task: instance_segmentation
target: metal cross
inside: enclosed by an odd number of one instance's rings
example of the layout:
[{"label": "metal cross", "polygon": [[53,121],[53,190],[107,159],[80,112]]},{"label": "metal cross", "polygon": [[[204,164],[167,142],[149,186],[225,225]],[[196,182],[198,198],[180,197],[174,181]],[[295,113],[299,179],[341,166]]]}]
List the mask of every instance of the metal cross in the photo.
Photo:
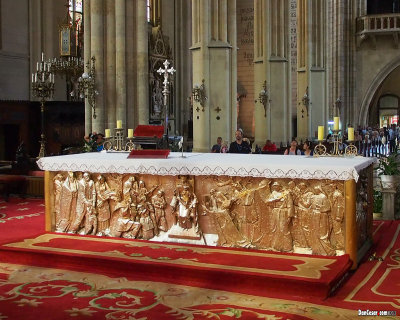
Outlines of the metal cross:
[{"label": "metal cross", "polygon": [[164,107],[164,138],[168,140],[168,105],[169,85],[169,79],[168,81],[169,76],[174,74],[176,70],[171,66],[171,68],[168,68],[170,64],[167,59],[163,64],[164,65],[164,69],[160,67],[157,71],[158,74],[163,75],[164,75],[163,88],[163,92],[162,90],[164,101],[163,100]]}]

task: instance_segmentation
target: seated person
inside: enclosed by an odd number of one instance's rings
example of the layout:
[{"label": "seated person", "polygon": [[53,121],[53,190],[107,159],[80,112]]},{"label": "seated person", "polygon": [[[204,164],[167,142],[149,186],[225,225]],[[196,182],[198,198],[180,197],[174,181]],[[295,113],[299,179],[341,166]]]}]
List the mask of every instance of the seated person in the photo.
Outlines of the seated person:
[{"label": "seated person", "polygon": [[223,137],[218,137],[217,140],[217,144],[214,144],[212,147],[211,152],[214,153],[219,153],[221,152],[222,138]]},{"label": "seated person", "polygon": [[229,148],[228,143],[227,141],[224,141],[221,145],[220,153],[227,153],[229,152]]},{"label": "seated person", "polygon": [[306,140],[303,145],[303,150],[302,154],[308,156],[313,156],[313,151],[311,147],[312,147],[311,142],[307,140]]},{"label": "seated person", "polygon": [[247,154],[251,153],[251,148],[248,142],[243,140],[243,134],[241,129],[240,129],[236,131],[235,136],[235,141],[233,141],[230,145],[229,149],[229,153],[240,153]]},{"label": "seated person", "polygon": [[285,150],[284,155],[301,155],[301,151],[298,147],[298,145],[297,140],[293,139],[291,143],[290,147],[289,147]]},{"label": "seated person", "polygon": [[273,142],[272,144],[271,140],[266,140],[266,143],[263,148],[262,151],[267,152],[275,152],[277,151],[277,147]]}]

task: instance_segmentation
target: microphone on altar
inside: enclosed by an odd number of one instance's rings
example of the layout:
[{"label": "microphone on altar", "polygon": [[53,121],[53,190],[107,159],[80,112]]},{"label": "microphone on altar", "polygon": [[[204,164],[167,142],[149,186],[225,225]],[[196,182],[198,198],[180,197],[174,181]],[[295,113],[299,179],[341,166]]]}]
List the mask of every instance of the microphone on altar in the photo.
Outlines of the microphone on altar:
[{"label": "microphone on altar", "polygon": [[181,157],[184,158],[185,158],[184,154],[183,153],[183,136],[181,136],[181,138],[178,144],[178,146],[182,153]]}]

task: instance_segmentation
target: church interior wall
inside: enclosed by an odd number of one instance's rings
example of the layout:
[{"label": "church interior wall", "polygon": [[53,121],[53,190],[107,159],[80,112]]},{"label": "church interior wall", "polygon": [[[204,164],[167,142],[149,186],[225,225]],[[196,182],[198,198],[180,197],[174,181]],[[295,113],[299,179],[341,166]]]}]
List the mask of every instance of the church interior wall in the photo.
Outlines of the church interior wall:
[{"label": "church interior wall", "polygon": [[[389,36],[376,37],[376,45],[375,49],[370,39],[368,39],[362,43],[356,54],[355,62],[356,66],[355,83],[355,101],[354,110],[355,114],[364,113],[361,109],[363,101],[366,95],[371,94],[375,95],[378,92],[369,92],[369,90],[378,90],[378,89],[386,79],[384,78],[379,81],[380,85],[373,88],[370,87],[374,81],[376,81],[380,72],[394,61],[398,59],[398,49],[394,46],[393,37]],[[398,83],[399,76],[397,72],[393,74],[389,83]],[[368,123],[359,123],[362,125],[366,125]],[[394,90],[393,86],[390,90]]]}]

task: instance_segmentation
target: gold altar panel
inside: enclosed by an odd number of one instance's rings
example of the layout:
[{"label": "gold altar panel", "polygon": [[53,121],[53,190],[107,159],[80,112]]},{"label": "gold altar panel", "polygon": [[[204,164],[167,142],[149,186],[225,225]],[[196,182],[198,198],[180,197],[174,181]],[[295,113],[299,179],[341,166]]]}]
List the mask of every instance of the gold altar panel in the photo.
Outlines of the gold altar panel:
[{"label": "gold altar panel", "polygon": [[322,255],[339,255],[345,253],[345,207],[344,182],[329,180],[271,179],[246,177],[212,176],[165,176],[126,174],[106,174],[78,172],[49,172],[46,190],[50,205],[51,224],[47,222],[47,230],[50,231],[163,241],[177,241],[231,247],[266,249],[283,252],[292,252]]}]

